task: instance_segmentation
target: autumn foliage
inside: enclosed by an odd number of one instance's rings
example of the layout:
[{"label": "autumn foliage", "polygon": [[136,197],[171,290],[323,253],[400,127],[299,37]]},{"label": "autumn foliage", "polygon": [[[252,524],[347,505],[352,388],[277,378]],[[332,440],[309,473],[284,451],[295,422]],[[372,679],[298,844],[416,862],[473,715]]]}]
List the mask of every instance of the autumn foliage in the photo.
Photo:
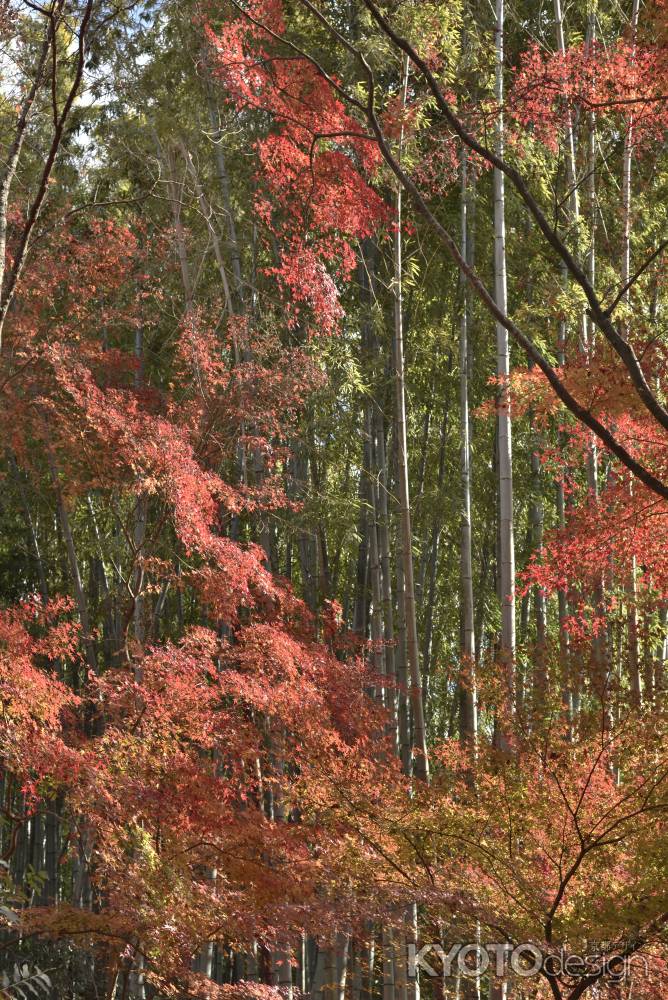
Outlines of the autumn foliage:
[{"label": "autumn foliage", "polygon": [[[495,530],[480,532],[478,656],[461,667],[461,613],[434,615],[434,600],[451,609],[460,585],[438,571],[460,530],[458,496],[447,496],[450,399],[439,396],[453,359],[439,302],[446,292],[460,311],[465,297],[449,271],[429,293],[420,286],[420,267],[432,257],[417,215],[396,226],[397,186],[359,98],[365,61],[330,72],[328,44],[279,0],[255,0],[231,11],[214,3],[190,12],[198,49],[188,69],[246,138],[242,195],[218,169],[221,223],[173,150],[159,116],[149,122],[160,170],[150,211],[126,196],[127,176],[99,211],[77,213],[63,194],[32,245],[3,331],[0,400],[4,487],[14,506],[7,530],[25,536],[29,571],[17,571],[0,608],[0,763],[2,767],[3,929],[11,946],[34,940],[82,949],[108,995],[239,1000],[272,1000],[291,990],[294,957],[311,942],[327,962],[345,939],[375,994],[373,936],[383,943],[530,941],[545,961],[536,981],[506,973],[517,997],[624,997],[616,980],[590,970],[574,981],[554,963],[594,947],[598,960],[628,959],[638,1000],[665,995],[668,768],[663,644],[668,604],[667,502],[643,485],[558,402],[545,377],[518,352],[508,386],[513,420],[521,423],[531,468],[526,507],[561,490],[560,516],[526,518],[527,553],[518,575],[518,597],[548,604],[552,627],[521,637],[510,687],[499,654]],[[667,133],[665,46],[621,32],[611,45],[581,39],[561,53],[527,43],[511,69],[506,111],[509,158],[539,175],[583,123],[642,163],[652,162]],[[536,252],[535,299],[512,304],[551,359],[560,382],[657,478],[668,481],[666,434],[642,403],[619,354],[599,335],[587,338],[587,308]],[[430,727],[431,785],[414,779],[411,747],[398,747],[398,718],[410,716],[411,683],[405,662],[407,593],[403,568],[386,584],[397,514],[399,418],[391,427],[398,359],[381,338],[397,321],[397,231],[408,243],[406,327],[409,363],[433,395],[424,419],[416,521],[434,515],[415,552],[422,663],[432,656],[422,698],[436,708]],[[415,72],[402,91],[387,39],[364,55],[382,83],[371,94],[388,143],[444,227],[459,195],[462,149]],[[666,341],[655,329],[666,277],[656,255],[609,307],[659,400],[665,399]],[[401,30],[424,30],[427,63],[480,142],[499,109],[465,90],[453,72],[454,27],[427,4]],[[498,378],[484,379],[473,417],[489,449],[481,481],[495,470]],[[595,223],[559,205],[555,214],[580,262],[597,240]],[[468,689],[483,722],[473,740],[456,731],[457,706]],[[437,410],[444,410],[436,499],[429,491],[430,442]],[[15,260],[27,214],[19,202],[8,207],[7,261]],[[228,983],[214,983],[204,967],[213,947],[239,967]],[[336,435],[346,439],[339,497],[325,468]],[[251,225],[244,279],[233,215],[241,203]],[[51,872],[18,872],[18,848],[43,856]],[[489,166],[473,155],[469,180],[485,188]],[[394,675],[378,668],[390,645],[399,665]],[[485,321],[472,312],[481,362]],[[423,344],[412,328],[414,303],[426,331]],[[447,974],[425,991],[446,998]],[[606,253],[625,224],[614,217]],[[311,413],[326,404],[332,411],[320,426]],[[329,522],[317,505],[324,496],[335,512]],[[236,281],[234,306],[220,286]],[[564,186],[560,161],[549,184]],[[399,561],[412,549],[396,536]],[[409,409],[409,436],[421,431]]]}]

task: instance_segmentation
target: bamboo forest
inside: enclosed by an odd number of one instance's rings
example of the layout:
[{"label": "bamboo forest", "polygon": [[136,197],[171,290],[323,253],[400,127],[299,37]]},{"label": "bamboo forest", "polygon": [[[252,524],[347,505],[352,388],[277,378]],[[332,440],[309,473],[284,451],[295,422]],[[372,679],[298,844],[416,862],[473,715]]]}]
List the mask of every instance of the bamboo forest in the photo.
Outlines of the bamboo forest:
[{"label": "bamboo forest", "polygon": [[668,1000],[668,0],[0,0],[0,1000]]}]

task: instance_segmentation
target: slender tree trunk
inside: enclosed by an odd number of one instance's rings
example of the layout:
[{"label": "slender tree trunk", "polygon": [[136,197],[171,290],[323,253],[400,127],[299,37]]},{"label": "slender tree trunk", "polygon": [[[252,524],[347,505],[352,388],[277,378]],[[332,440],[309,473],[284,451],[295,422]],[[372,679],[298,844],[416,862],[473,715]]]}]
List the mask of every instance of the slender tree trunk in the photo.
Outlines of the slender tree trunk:
[{"label": "slender tree trunk", "polygon": [[[432,423],[432,415],[434,400],[431,394],[425,406],[425,412],[423,420],[418,473],[415,494],[415,502],[417,507],[424,496],[426,474],[429,454],[429,442]],[[424,544],[421,550],[416,573],[416,598],[419,605],[424,602],[424,589],[430,550],[428,545]],[[426,688],[426,680],[423,668],[423,684]]]},{"label": "slender tree trunk", "polygon": [[654,667],[652,643],[650,635],[650,628],[652,623],[655,619],[655,614],[647,609],[644,609],[642,616],[642,655],[643,691],[646,706],[651,706],[654,702]]},{"label": "slender tree trunk", "polygon": [[[504,670],[508,702],[506,711],[510,714],[514,710],[515,686],[514,666],[515,650],[515,572],[512,463],[512,432],[509,389],[510,357],[508,331],[498,322],[496,328],[497,352],[497,375],[499,382],[497,409],[497,462],[499,505],[499,578],[501,609],[501,639],[500,658]],[[507,289],[504,174],[496,167],[493,175],[494,193],[494,264],[496,305],[507,315]],[[496,0],[495,69],[495,96],[497,107],[495,127],[495,153],[503,158],[505,144],[503,107],[504,93],[504,0]],[[489,1000],[505,1000],[507,993],[507,982],[490,978]],[[495,727],[495,741],[501,748],[507,749],[507,735],[504,721],[497,719]]]},{"label": "slender tree trunk", "polygon": [[[637,565],[635,555],[631,561],[630,578],[626,585],[627,603],[628,665],[632,699],[632,704],[639,709],[641,702],[640,661],[638,631],[637,604]],[[623,229],[621,283],[623,288],[628,282],[631,274],[631,227],[633,135],[633,115],[630,113],[624,142],[622,172],[622,195]],[[633,0],[630,28],[631,32],[633,52],[635,52],[639,14],[639,0]],[[628,318],[625,317],[621,325],[622,335],[628,340],[629,328]],[[630,292],[626,291],[621,299],[628,308],[630,301]],[[629,481],[629,491],[633,491],[633,482]]]},{"label": "slender tree trunk", "polygon": [[[633,115],[630,111],[624,141],[622,167],[622,203],[623,225],[621,283],[623,288],[627,283],[630,277],[631,247],[632,164],[633,154]],[[639,15],[639,0],[633,0],[630,26],[632,48],[635,53]],[[623,320],[622,327],[623,336],[627,339],[629,330],[628,319]],[[622,298],[623,302],[628,305],[631,294],[626,290]]]},{"label": "slender tree trunk", "polygon": [[[595,116],[593,112],[589,117],[586,175],[586,184],[591,236],[586,263],[586,271],[593,287],[595,279],[595,229],[596,207],[595,178]],[[562,698],[568,718],[572,722],[577,695],[572,686],[574,679],[569,662],[569,638],[564,626],[568,613],[567,595],[563,590],[558,590],[558,597],[560,656],[563,690]],[[572,116],[568,110],[565,154],[567,197],[567,223],[577,231],[580,215],[579,183],[577,173],[575,139]],[[588,355],[593,344],[594,326],[583,309],[578,321],[578,339],[580,351]],[[595,436],[590,435],[586,462],[588,484],[593,496],[597,494],[597,445]],[[557,48],[562,56],[566,56],[566,44],[561,0],[554,0],[554,7]],[[557,493],[557,517],[560,528],[566,528],[566,509],[563,478],[559,477],[556,485]],[[559,364],[563,366],[566,361],[567,322],[562,319],[559,324],[557,355]],[[588,47],[593,43],[595,30],[595,18],[591,17],[588,22]],[[564,266],[562,273],[565,288],[568,283],[568,273]]]},{"label": "slender tree trunk", "polygon": [[[538,717],[542,715],[548,690],[547,637],[547,605],[544,591],[539,585],[535,585],[532,592],[534,614],[535,630],[533,652],[533,670],[532,685],[533,705]],[[540,435],[536,428],[535,416],[532,408],[529,415],[531,450],[531,501],[529,507],[529,527],[531,552],[540,552],[543,542],[543,533],[544,517],[542,492],[540,455],[541,443]]]},{"label": "slender tree trunk", "polygon": [[406,587],[404,571],[403,536],[399,525],[396,540],[396,575],[397,609],[396,652],[395,662],[397,683],[399,688],[398,710],[399,753],[405,775],[411,776],[413,772],[412,745],[410,727],[410,699],[408,695],[410,688],[408,672],[406,612]]},{"label": "slender tree trunk", "polygon": [[368,592],[369,576],[370,516],[369,510],[370,506],[369,488],[367,471],[370,466],[370,444],[363,433],[362,456],[362,462],[358,487],[359,509],[357,528],[359,538],[355,574],[355,593],[353,606],[352,625],[353,632],[362,637],[366,637],[367,633]]},{"label": "slender tree trunk", "polygon": [[339,932],[336,937],[334,952],[335,952],[335,981],[333,993],[333,1000],[345,1000],[348,963],[350,944],[350,935],[343,932]]},{"label": "slender tree trunk", "polygon": [[[147,527],[148,505],[148,499],[140,484],[140,491],[138,496],[135,510],[133,540],[136,567],[134,572],[132,589],[134,600],[134,635],[140,655],[135,666],[135,678],[140,683],[142,679],[141,656],[145,639],[144,610],[145,612],[143,550]],[[143,330],[140,326],[135,332],[135,357],[137,361],[137,367],[135,375],[135,389],[140,390],[144,383],[144,355]]]},{"label": "slender tree trunk", "polygon": [[[499,382],[497,413],[499,511],[499,578],[502,620],[500,657],[505,671],[508,700],[508,711],[512,712],[514,695],[515,619],[515,571],[512,462],[512,433],[509,390],[510,356],[508,331],[497,322],[497,375]],[[507,314],[507,290],[504,173],[496,167],[494,173],[494,241],[495,301],[503,313]],[[500,158],[504,156],[503,75],[504,47],[504,0],[496,0],[496,35],[495,48],[496,58],[495,95],[497,107],[495,152]]]},{"label": "slender tree trunk", "polygon": [[[140,492],[137,498],[134,519],[133,541],[134,549],[135,570],[133,574],[132,589],[134,604],[133,614],[134,636],[137,647],[137,654],[134,664],[135,681],[140,684],[143,680],[143,649],[145,638],[144,613],[145,609],[143,551],[147,528],[148,500],[139,483]],[[138,948],[130,980],[130,995],[136,1000],[145,1000],[144,956]],[[135,389],[140,390],[144,383],[144,353],[143,330],[140,326],[135,332],[135,356],[137,364],[135,376]]]},{"label": "slender tree trunk", "polygon": [[[371,638],[373,647],[372,662],[376,675],[384,674],[385,660],[381,646],[384,638],[383,621],[382,588],[380,557],[376,516],[377,506],[376,494],[377,490],[373,473],[372,455],[373,425],[373,419],[370,404],[367,408],[365,424],[367,438],[369,442],[370,468],[370,485],[372,504],[372,515],[369,528],[370,539],[369,556],[369,572],[371,583]],[[387,693],[383,684],[379,700],[386,704]]]},{"label": "slender tree trunk", "polygon": [[[590,233],[586,264],[587,277],[591,287],[595,287],[596,275],[596,239],[598,214],[596,184],[596,116],[593,109],[588,116],[586,175],[587,179],[587,202]],[[598,448],[597,439],[591,434],[587,459],[588,484],[593,496],[598,494]],[[587,52],[592,53],[596,40],[596,9],[593,2],[588,15],[586,46]],[[595,324],[585,313],[585,338],[582,350],[587,354],[593,350],[595,334]]]},{"label": "slender tree trunk", "polygon": [[398,750],[401,740],[397,710],[394,617],[394,609],[391,574],[391,559],[388,490],[388,474],[383,413],[377,403],[373,409],[375,467],[376,471],[375,484],[375,495],[377,503],[376,518],[378,537],[383,609],[385,674],[388,680],[387,697],[387,706],[390,712],[395,746]]},{"label": "slender tree trunk", "polygon": [[[417,751],[414,760],[409,760],[405,750],[402,754],[404,769],[408,775],[413,771],[418,779],[427,783],[430,779],[421,673],[415,590],[406,417],[403,325],[402,187],[398,185],[396,197],[396,227],[394,239],[394,328],[393,351],[395,398],[395,428],[396,470],[399,504],[399,519],[398,532],[400,553],[397,568],[397,582],[400,611],[405,617],[406,657],[409,676],[409,697],[412,725],[412,747]],[[386,930],[389,940],[384,948],[386,969],[385,973],[384,1000],[408,1000],[405,934]],[[409,64],[407,57],[403,64],[402,101],[405,108],[407,96]],[[401,709],[399,716],[400,740],[404,743],[404,726],[408,727],[408,718],[404,721]],[[399,144],[399,158],[402,153],[403,129]],[[414,982],[411,992],[415,995],[419,986]],[[404,914],[404,926],[408,917]]]},{"label": "slender tree trunk", "polygon": [[[413,727],[413,743],[417,753],[415,763],[415,775],[424,781],[429,781],[429,770],[420,668],[415,597],[410,499],[407,446],[403,331],[402,258],[402,188],[398,186],[396,198],[396,229],[394,245],[394,353],[396,408],[396,420],[399,498],[406,619],[407,657],[410,676],[410,699]],[[408,59],[404,63],[403,93],[405,98],[408,82]]]},{"label": "slender tree trunk", "polygon": [[[353,617],[353,631],[364,637],[368,636],[371,530],[373,523],[373,494],[371,481],[372,469],[372,443],[367,424],[368,403],[363,396],[361,423],[362,427],[362,459],[358,491],[359,501],[358,532],[359,536],[355,580],[355,593]],[[360,358],[365,370],[370,368],[372,360],[372,317],[373,299],[372,276],[374,267],[373,246],[370,241],[365,241],[360,252],[358,268],[360,291],[364,305],[364,319],[361,329]]]},{"label": "slender tree trunk", "polygon": [[312,1000],[323,1000],[324,987],[326,976],[326,968],[325,966],[326,950],[322,944],[314,944],[315,955],[312,967],[312,972],[310,977],[311,983],[310,989]]},{"label": "slender tree trunk", "polygon": [[660,633],[655,652],[654,677],[654,698],[656,707],[660,706],[665,688],[665,665],[668,658],[668,605],[664,602],[659,611],[659,619]]},{"label": "slender tree trunk", "polygon": [[[461,589],[461,667],[459,681],[459,731],[462,742],[473,745],[476,739],[477,725],[475,682],[475,634],[472,557],[470,424],[468,391],[469,353],[468,343],[469,321],[469,298],[467,285],[460,280],[462,298],[459,347],[459,392],[461,455],[460,573]],[[466,152],[462,152],[461,181],[461,252],[465,260],[470,259],[468,225],[468,160]]]},{"label": "slender tree trunk", "polygon": [[445,476],[447,433],[449,412],[446,399],[441,425],[438,463],[437,484],[438,506],[432,527],[427,563],[428,571],[423,637],[423,667],[425,712],[428,700],[431,677],[432,656],[433,652],[433,633],[437,578],[439,548],[443,525],[440,502],[443,491]]}]

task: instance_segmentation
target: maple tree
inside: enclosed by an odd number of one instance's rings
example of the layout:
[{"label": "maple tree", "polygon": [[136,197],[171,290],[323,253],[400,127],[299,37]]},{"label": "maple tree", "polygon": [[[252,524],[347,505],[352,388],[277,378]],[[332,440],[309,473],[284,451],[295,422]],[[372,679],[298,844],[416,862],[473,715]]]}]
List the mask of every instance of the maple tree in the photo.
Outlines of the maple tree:
[{"label": "maple tree", "polygon": [[[525,2],[493,19],[475,5],[265,0],[117,5],[58,1],[0,5],[0,41],[6,61],[0,117],[4,157],[0,185],[0,419],[3,436],[0,566],[1,951],[15,971],[0,988],[9,997],[53,987],[66,997],[268,1000],[301,992],[319,1000],[410,1000],[419,996],[661,998],[667,973],[665,663],[667,656],[665,313],[666,58],[664,5],[554,5],[554,20]],[[471,972],[486,946],[507,951],[507,961]],[[431,969],[413,977],[410,960],[426,945]],[[538,963],[530,976],[513,955],[521,948]]]}]

